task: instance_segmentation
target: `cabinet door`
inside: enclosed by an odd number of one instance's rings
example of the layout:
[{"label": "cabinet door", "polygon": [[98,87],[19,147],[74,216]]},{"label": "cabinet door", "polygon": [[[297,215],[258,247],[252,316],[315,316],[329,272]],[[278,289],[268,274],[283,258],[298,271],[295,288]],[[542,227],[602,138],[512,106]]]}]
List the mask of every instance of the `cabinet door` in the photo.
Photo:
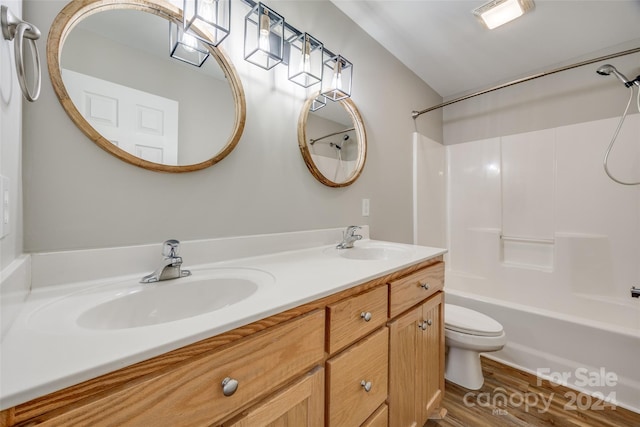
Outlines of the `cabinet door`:
[{"label": "cabinet door", "polygon": [[422,372],[424,372],[422,386],[421,399],[421,406],[422,410],[421,419],[424,423],[434,411],[439,407],[444,393],[444,362],[443,301],[442,294],[438,294],[430,299],[422,305],[422,327],[419,329],[422,336],[420,340],[421,346],[421,355],[419,359],[423,365]]},{"label": "cabinet door", "polygon": [[442,293],[438,293],[421,305],[407,312],[390,323],[389,396],[389,425],[396,427],[421,426],[440,405],[444,391],[444,361],[443,302]]},{"label": "cabinet door", "polygon": [[320,368],[308,374],[299,381],[273,396],[265,400],[243,414],[241,418],[224,425],[227,427],[322,427],[324,423],[324,370]]},{"label": "cabinet door", "polygon": [[419,384],[422,380],[421,368],[418,363],[420,346],[421,331],[418,326],[422,319],[422,307],[420,306],[393,320],[389,325],[390,333],[389,372],[389,425],[396,427],[405,427],[421,425],[418,421],[422,411],[419,394],[421,389]]}]

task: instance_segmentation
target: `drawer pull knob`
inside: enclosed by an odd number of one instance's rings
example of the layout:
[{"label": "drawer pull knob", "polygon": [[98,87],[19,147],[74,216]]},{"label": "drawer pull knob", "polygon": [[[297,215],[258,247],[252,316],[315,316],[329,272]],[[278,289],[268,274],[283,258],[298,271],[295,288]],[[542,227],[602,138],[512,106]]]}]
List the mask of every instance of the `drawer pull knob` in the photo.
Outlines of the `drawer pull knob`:
[{"label": "drawer pull knob", "polygon": [[370,391],[372,387],[372,383],[369,381],[362,380],[361,383],[361,385],[365,391],[366,392],[370,392]]},{"label": "drawer pull knob", "polygon": [[428,319],[426,322],[428,326],[431,326],[433,322],[432,321],[431,319]]},{"label": "drawer pull knob", "polygon": [[372,314],[369,312],[362,312],[360,315],[360,316],[364,321],[369,322],[372,318]]},{"label": "drawer pull knob", "polygon": [[425,290],[429,290],[430,288],[430,286],[428,282],[424,283],[421,283],[420,286],[422,288]]},{"label": "drawer pull knob", "polygon": [[226,377],[222,382],[222,388],[224,396],[229,396],[233,395],[236,391],[238,387],[238,381],[232,378],[228,377]]}]

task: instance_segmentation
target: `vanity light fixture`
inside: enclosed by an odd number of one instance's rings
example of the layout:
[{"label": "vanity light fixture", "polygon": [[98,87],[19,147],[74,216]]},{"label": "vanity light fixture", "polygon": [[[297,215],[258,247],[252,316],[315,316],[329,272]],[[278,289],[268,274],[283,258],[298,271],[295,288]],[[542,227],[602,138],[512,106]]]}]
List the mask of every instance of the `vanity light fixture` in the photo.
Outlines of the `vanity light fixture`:
[{"label": "vanity light fixture", "polygon": [[170,21],[169,22],[169,30],[170,56],[174,58],[198,67],[201,67],[209,56],[209,51],[201,45],[199,39],[193,35],[184,31],[183,26]]},{"label": "vanity light fixture", "polygon": [[335,54],[328,50],[320,41],[301,31],[287,23],[281,15],[261,3],[257,3],[253,0],[241,0],[251,8],[245,19],[245,59],[265,69],[269,69],[279,63],[288,65],[288,76],[291,81],[304,87],[308,87],[321,83],[321,95],[315,98],[311,107],[311,112],[326,106],[326,100],[338,101],[351,96],[352,78],[353,65],[343,57]]},{"label": "vanity light fixture", "polygon": [[533,0],[493,0],[473,10],[472,13],[489,29],[493,29],[513,20],[521,16],[535,7]]},{"label": "vanity light fixture", "polygon": [[338,101],[342,99],[350,97],[351,93],[352,81],[353,64],[340,55],[336,55],[331,57],[324,62],[325,70],[322,83],[321,94],[333,101]]},{"label": "vanity light fixture", "polygon": [[[230,33],[230,16],[231,5],[230,0],[184,0],[183,5],[183,26],[184,32],[190,34],[205,43],[216,46],[222,42]],[[194,27],[198,28],[197,32]]]},{"label": "vanity light fixture", "polygon": [[323,68],[323,44],[319,41],[305,32],[292,38],[289,42],[289,55],[288,64],[289,80],[305,88],[316,84],[322,81]]},{"label": "vanity light fixture", "polygon": [[245,32],[244,55],[246,60],[267,70],[272,68],[283,60],[284,44],[284,18],[268,7],[261,3],[257,3],[245,17]]}]

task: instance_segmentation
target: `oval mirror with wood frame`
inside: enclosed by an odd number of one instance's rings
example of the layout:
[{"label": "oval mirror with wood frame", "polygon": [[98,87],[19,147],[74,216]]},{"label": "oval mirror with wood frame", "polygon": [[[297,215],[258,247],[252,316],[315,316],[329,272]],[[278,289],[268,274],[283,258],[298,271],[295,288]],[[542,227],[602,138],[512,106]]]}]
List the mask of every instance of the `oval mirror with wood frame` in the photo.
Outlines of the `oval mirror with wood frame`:
[{"label": "oval mirror with wood frame", "polygon": [[366,134],[362,118],[354,102],[349,98],[334,102],[326,100],[326,105],[319,109],[311,111],[318,93],[307,99],[303,106],[298,123],[298,143],[304,161],[312,175],[321,183],[330,187],[345,187],[355,182],[362,172],[366,158],[367,147]]},{"label": "oval mirror with wood frame", "polygon": [[111,154],[129,163],[149,170],[174,173],[195,171],[214,165],[228,155],[236,146],[244,129],[246,118],[246,103],[242,84],[231,62],[220,48],[200,44],[210,55],[200,68],[170,57],[169,24],[182,25],[182,14],[179,8],[164,0],[85,0],[69,2],[52,23],[47,44],[47,63],[55,93],[71,120],[96,144]]}]

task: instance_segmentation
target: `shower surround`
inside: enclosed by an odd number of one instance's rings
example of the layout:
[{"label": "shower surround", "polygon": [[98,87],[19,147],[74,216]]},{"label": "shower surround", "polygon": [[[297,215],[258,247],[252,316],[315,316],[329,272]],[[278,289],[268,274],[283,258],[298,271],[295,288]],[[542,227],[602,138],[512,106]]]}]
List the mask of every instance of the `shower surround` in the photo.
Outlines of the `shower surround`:
[{"label": "shower surround", "polygon": [[[535,373],[570,372],[585,368],[593,372],[611,372],[617,376],[616,386],[602,389],[574,382],[573,386],[592,393],[599,392],[636,411],[640,411],[640,373],[632,366],[640,351],[640,300],[630,298],[630,286],[640,285],[640,187],[620,186],[609,179],[603,169],[603,157],[619,118],[606,119],[448,146],[448,189],[449,249],[447,279],[448,302],[459,303],[482,311],[504,324],[509,343],[495,358]],[[632,114],[626,120],[610,158],[610,169],[622,179],[637,180],[640,172],[640,114]]]}]

